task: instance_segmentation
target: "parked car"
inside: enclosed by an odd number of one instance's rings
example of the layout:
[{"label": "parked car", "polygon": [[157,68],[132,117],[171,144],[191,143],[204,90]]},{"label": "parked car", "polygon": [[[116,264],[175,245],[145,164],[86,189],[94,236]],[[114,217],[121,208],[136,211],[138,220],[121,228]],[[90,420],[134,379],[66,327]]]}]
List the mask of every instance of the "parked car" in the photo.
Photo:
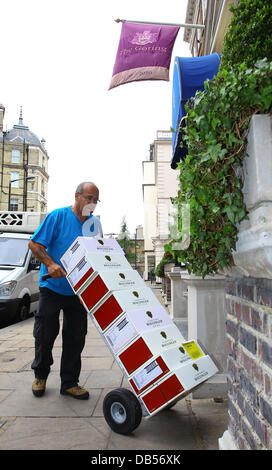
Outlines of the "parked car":
[{"label": "parked car", "polygon": [[0,327],[28,318],[37,308],[39,297],[39,276],[40,264],[35,258],[28,247],[29,239],[39,225],[45,214],[35,213],[20,213],[0,212]]}]

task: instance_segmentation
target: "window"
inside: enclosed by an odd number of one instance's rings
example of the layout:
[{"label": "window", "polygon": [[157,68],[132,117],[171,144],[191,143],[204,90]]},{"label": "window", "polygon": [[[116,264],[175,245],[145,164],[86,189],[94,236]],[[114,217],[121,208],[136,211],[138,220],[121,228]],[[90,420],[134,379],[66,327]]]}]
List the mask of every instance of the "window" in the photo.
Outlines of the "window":
[{"label": "window", "polygon": [[20,150],[13,149],[12,152],[12,163],[20,163]]},{"label": "window", "polygon": [[150,151],[149,149],[150,156],[149,160],[152,161],[154,161],[154,144],[151,144],[150,147]]},{"label": "window", "polygon": [[12,183],[11,182],[11,187],[16,188],[20,187],[19,186],[19,172],[11,172],[10,175],[10,181],[17,180]]},{"label": "window", "polygon": [[10,211],[18,211],[19,206],[19,202],[18,198],[11,198],[10,201]]},{"label": "window", "polygon": [[25,262],[28,252],[28,247],[29,239],[25,239],[19,238],[19,239],[4,237],[0,237],[0,265],[5,266],[23,266]]}]

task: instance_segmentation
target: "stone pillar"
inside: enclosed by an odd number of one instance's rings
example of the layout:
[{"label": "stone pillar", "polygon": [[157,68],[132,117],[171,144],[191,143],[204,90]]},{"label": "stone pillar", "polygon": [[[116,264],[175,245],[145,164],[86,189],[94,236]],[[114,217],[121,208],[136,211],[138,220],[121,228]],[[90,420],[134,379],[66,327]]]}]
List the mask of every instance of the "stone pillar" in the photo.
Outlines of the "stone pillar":
[{"label": "stone pillar", "polygon": [[171,284],[171,305],[170,312],[171,318],[175,320],[178,319],[187,319],[187,286],[181,278],[181,274],[187,273],[185,270],[178,266],[174,266],[167,274],[168,278],[170,278]]},{"label": "stone pillar", "polygon": [[165,277],[164,277],[162,282],[163,286],[163,292],[164,302],[167,307],[171,302],[171,285],[170,280],[168,276],[168,273],[172,271],[171,270],[174,265],[173,263],[169,263],[164,266],[164,269]]},{"label": "stone pillar", "polygon": [[200,341],[216,364],[220,372],[203,384],[203,385],[193,392],[193,398],[222,398],[227,396],[227,381],[226,370],[227,354],[225,300],[225,276],[218,275],[208,276],[204,279],[187,273],[180,276],[188,287],[188,339],[195,339]]},{"label": "stone pillar", "polygon": [[187,286],[181,278],[181,274],[187,273],[185,272],[187,271],[179,266],[174,266],[171,271],[166,274],[170,280],[171,284],[171,298],[170,315],[173,321],[180,330],[183,335],[187,340],[188,337],[188,321],[187,290]]}]

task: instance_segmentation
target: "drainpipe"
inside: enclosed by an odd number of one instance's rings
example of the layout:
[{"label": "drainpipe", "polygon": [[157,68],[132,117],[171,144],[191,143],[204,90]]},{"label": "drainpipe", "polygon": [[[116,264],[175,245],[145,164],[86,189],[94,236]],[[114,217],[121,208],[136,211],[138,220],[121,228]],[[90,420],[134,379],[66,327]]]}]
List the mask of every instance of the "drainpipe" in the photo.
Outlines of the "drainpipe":
[{"label": "drainpipe", "polygon": [[4,156],[5,142],[5,138],[6,132],[4,131],[2,131],[3,135],[2,152],[2,162],[1,179],[1,194],[3,193],[3,189],[4,175]]},{"label": "drainpipe", "polygon": [[23,211],[25,211],[25,196],[26,180],[26,176],[27,176],[26,172],[25,155],[25,140],[24,138],[23,147],[23,169],[24,173],[23,186]]},{"label": "drainpipe", "polygon": [[24,211],[27,211],[27,191],[28,187],[27,178],[28,174],[29,156],[29,145],[27,142],[26,147],[26,160],[25,175],[26,173],[24,184],[25,182],[25,206]]}]

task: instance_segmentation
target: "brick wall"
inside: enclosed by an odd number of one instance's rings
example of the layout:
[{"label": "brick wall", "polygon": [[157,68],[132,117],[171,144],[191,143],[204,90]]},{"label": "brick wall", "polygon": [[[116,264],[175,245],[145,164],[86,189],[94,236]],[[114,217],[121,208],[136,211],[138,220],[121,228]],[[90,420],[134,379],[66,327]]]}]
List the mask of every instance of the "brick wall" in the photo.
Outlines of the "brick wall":
[{"label": "brick wall", "polygon": [[227,278],[226,287],[226,293],[228,365],[229,431],[239,449],[265,450],[272,449],[272,280],[247,278],[237,279]]}]

